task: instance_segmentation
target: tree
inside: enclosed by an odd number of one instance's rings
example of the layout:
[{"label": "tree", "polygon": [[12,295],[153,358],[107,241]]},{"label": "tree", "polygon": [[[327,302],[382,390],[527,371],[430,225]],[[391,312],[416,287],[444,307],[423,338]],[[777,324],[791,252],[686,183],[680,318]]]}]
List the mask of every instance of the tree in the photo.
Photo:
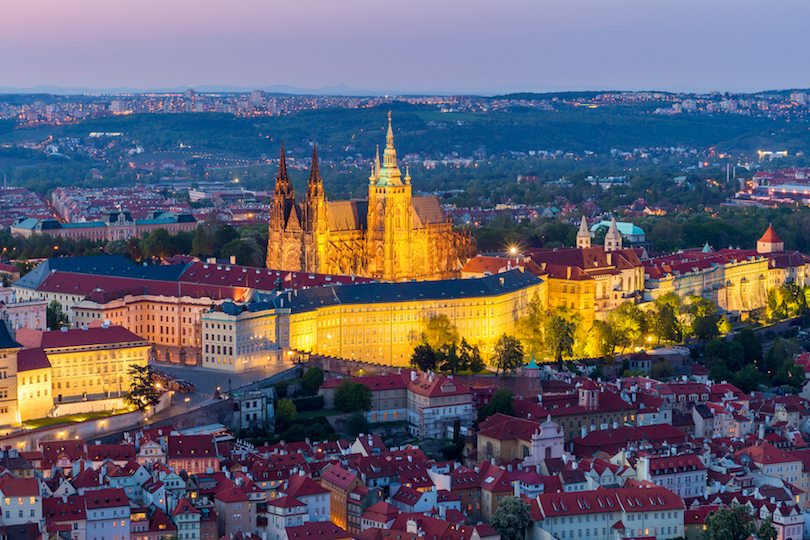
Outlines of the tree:
[{"label": "tree", "polygon": [[282,398],[279,402],[275,409],[275,416],[279,419],[286,423],[289,423],[297,419],[298,415],[297,412],[297,408],[293,401],[287,398]]},{"label": "tree", "polygon": [[614,345],[621,346],[623,354],[625,348],[635,343],[636,338],[641,334],[642,326],[642,314],[636,305],[630,302],[624,302],[609,314],[608,320],[613,331]]},{"label": "tree", "polygon": [[462,363],[465,367],[464,369],[476,374],[485,370],[485,365],[478,346],[470,345],[463,337],[459,349],[459,353]]},{"label": "tree", "polygon": [[426,324],[421,339],[435,351],[441,348],[458,342],[459,338],[459,334],[457,328],[449,319],[447,315],[440,315],[431,317]]},{"label": "tree", "polygon": [[157,228],[148,234],[141,242],[141,248],[146,256],[156,258],[165,258],[174,255],[171,237],[165,228]]},{"label": "tree", "polygon": [[355,437],[362,433],[368,433],[370,426],[365,413],[361,411],[356,411],[349,416],[346,421],[346,430],[350,436]]},{"label": "tree", "polygon": [[313,395],[324,381],[324,372],[319,366],[312,366],[303,374],[303,386],[306,392]]},{"label": "tree", "polygon": [[196,228],[192,243],[191,255],[204,257],[212,255],[211,246],[211,241],[202,224],[200,224]]},{"label": "tree", "polygon": [[497,413],[505,414],[510,416],[514,416],[514,397],[512,391],[507,388],[499,388],[495,393],[488,404],[478,410],[478,418],[479,422]]},{"label": "tree", "polygon": [[459,371],[466,369],[464,365],[457,346],[454,342],[452,344],[443,346],[436,352],[437,362],[440,370],[444,372],[449,372],[454,375]]},{"label": "tree", "polygon": [[744,353],[744,364],[754,364],[759,369],[763,361],[762,345],[754,332],[751,328],[746,327],[740,330],[737,336],[735,336],[735,341],[738,341],[742,345]]},{"label": "tree", "polygon": [[757,536],[762,540],[776,540],[778,536],[778,533],[773,525],[771,516],[769,516],[760,522],[760,526],[757,532]]},{"label": "tree", "polygon": [[736,504],[734,504],[731,508],[723,507],[714,512],[709,513],[705,521],[706,529],[703,534],[704,540],[746,540],[749,536],[755,532],[755,523],[748,507]]},{"label": "tree", "polygon": [[650,372],[650,377],[657,380],[661,380],[675,376],[675,369],[669,361],[665,359],[660,359],[651,365]]},{"label": "tree", "polygon": [[717,313],[717,307],[711,300],[698,297],[698,296],[689,297],[691,301],[687,308],[687,312],[692,318],[691,325],[693,334],[701,341],[706,341],[719,335],[719,331],[718,327],[719,317]]},{"label": "tree", "polygon": [[545,337],[546,345],[551,355],[557,363],[559,369],[562,369],[563,356],[570,356],[573,351],[575,327],[573,323],[558,315],[553,315],[547,319]]},{"label": "tree", "polygon": [[343,379],[335,394],[334,401],[335,407],[344,412],[367,411],[371,409],[372,403],[372,392],[370,388],[361,383],[355,383],[348,379]]},{"label": "tree", "polygon": [[733,330],[730,323],[726,317],[721,317],[718,326],[718,331],[723,335],[731,333]]},{"label": "tree", "polygon": [[128,375],[130,379],[130,390],[125,399],[126,402],[139,409],[157,405],[159,402],[160,393],[151,379],[151,371],[148,365],[142,365],[132,364],[128,370]]},{"label": "tree", "polygon": [[138,238],[133,236],[128,239],[126,248],[127,252],[132,260],[137,261],[143,257],[143,253]]},{"label": "tree", "polygon": [[529,505],[520,498],[512,496],[505,496],[502,500],[495,513],[491,519],[490,524],[501,536],[501,540],[524,540],[528,528],[532,523]]},{"label": "tree", "polygon": [[431,346],[425,343],[415,345],[414,351],[411,356],[410,365],[422,371],[432,371],[437,369],[438,362],[437,355]]},{"label": "tree", "polygon": [[607,363],[613,363],[613,342],[612,329],[606,321],[595,320],[588,334],[584,351],[585,356],[593,358],[605,358]]},{"label": "tree", "polygon": [[786,358],[773,377],[772,382],[774,386],[791,386],[795,388],[800,388],[805,381],[804,372],[802,367],[795,364],[794,360],[791,358]]},{"label": "tree", "polygon": [[503,334],[498,340],[495,346],[493,357],[493,362],[496,367],[496,376],[498,370],[502,370],[505,377],[509,373],[513,373],[517,368],[523,364],[524,355],[523,348],[520,342],[513,337]]},{"label": "tree", "polygon": [[53,330],[56,330],[60,328],[69,326],[68,316],[63,312],[61,304],[57,301],[53,300],[46,309],[46,321],[47,327]]},{"label": "tree", "polygon": [[546,313],[539,294],[535,293],[527,307],[526,314],[515,321],[517,333],[526,351],[530,356],[540,352],[543,347],[543,333],[545,325]]}]

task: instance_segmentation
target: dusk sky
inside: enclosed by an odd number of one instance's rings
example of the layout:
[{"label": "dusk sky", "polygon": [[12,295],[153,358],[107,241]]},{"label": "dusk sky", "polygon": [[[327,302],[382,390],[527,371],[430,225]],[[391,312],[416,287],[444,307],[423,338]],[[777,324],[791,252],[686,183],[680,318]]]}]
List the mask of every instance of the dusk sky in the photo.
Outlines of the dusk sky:
[{"label": "dusk sky", "polygon": [[807,45],[808,0],[761,1],[757,0],[501,0],[418,0],[373,2],[368,0],[143,0],[133,3],[105,0],[27,0],[6,2],[0,20],[0,87],[28,88],[37,85],[98,88],[129,87],[142,89],[211,85],[262,87],[281,84],[307,88],[344,84],[352,88],[390,92],[473,91],[524,84],[536,89],[629,89],[750,91],[810,87],[810,49]]}]

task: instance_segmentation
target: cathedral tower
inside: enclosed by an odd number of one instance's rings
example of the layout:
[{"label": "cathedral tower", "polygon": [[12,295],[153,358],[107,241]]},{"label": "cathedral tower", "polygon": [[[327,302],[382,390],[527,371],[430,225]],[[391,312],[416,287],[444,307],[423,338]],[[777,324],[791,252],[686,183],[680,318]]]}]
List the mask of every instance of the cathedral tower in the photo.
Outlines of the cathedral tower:
[{"label": "cathedral tower", "polygon": [[295,203],[295,197],[294,190],[288,175],[284,146],[282,140],[279,168],[275,180],[275,186],[269,223],[269,236],[267,258],[267,268],[285,269],[301,271],[301,249],[295,240],[301,230],[300,209]]},{"label": "cathedral tower", "polygon": [[388,117],[389,122],[382,164],[379,159],[379,151],[369,180],[368,231],[367,248],[370,274],[379,279],[394,281],[405,279],[412,274],[412,190],[409,173],[403,178],[397,163],[393,139],[391,116],[390,111]]},{"label": "cathedral tower", "polygon": [[326,211],[327,207],[322,178],[319,172],[317,152],[316,145],[313,149],[312,164],[303,205],[304,225],[305,260],[304,265],[307,272],[318,272],[325,262],[327,257],[326,253],[328,240],[328,221]]}]

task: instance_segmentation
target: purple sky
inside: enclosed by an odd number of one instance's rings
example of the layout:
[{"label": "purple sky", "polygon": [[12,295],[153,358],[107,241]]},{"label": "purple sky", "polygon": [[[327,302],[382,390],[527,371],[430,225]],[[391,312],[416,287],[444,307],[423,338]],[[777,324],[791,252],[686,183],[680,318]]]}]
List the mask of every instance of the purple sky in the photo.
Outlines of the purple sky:
[{"label": "purple sky", "polygon": [[21,0],[5,2],[0,22],[0,87],[58,86],[104,88],[125,86],[139,88],[212,85],[259,87],[281,84],[309,88],[342,84],[355,88],[385,91],[424,91],[489,89],[521,83],[551,88],[742,90],[810,87],[810,56],[806,28],[810,15],[808,0],[733,0],[381,0],[146,0],[123,2],[116,0]]}]

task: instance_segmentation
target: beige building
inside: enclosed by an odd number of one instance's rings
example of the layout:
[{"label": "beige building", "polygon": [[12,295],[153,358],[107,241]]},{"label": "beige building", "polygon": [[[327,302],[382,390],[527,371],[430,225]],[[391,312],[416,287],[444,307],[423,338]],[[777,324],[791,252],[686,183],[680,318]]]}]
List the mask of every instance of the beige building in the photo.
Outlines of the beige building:
[{"label": "beige building", "polygon": [[51,364],[42,348],[31,348],[20,350],[17,356],[18,407],[21,421],[43,418],[50,412],[54,404],[52,389],[52,371]]},{"label": "beige building", "polygon": [[22,347],[14,338],[6,325],[0,321],[0,426],[19,425],[20,421],[17,396],[17,356]]},{"label": "beige building", "polygon": [[52,372],[50,392],[54,403],[120,397],[129,392],[131,382],[128,370],[131,365],[147,365],[149,347],[146,341],[121,326],[98,327],[45,332],[20,328],[16,337],[26,348],[41,348],[47,356]]}]

